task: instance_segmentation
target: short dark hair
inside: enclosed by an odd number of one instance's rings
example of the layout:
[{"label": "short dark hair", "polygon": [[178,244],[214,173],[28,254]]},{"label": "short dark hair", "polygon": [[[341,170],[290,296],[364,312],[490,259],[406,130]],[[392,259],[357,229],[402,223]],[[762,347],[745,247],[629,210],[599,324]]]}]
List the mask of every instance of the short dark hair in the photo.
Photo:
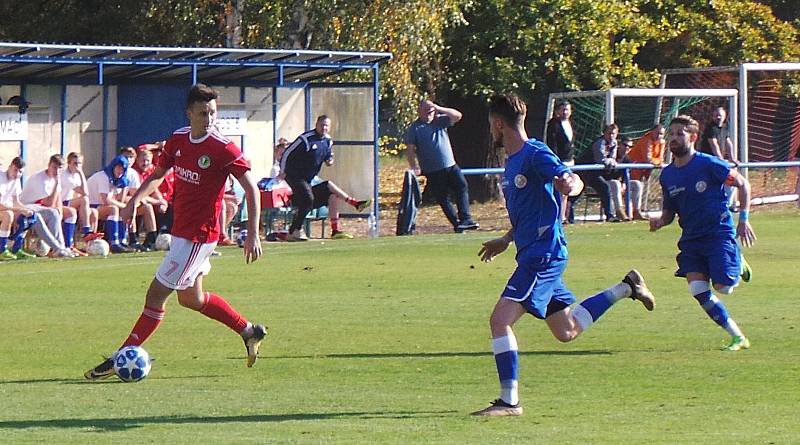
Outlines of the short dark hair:
[{"label": "short dark hair", "polygon": [[54,163],[61,167],[64,165],[64,161],[62,156],[59,154],[53,154],[49,159],[49,163]]},{"label": "short dark hair", "polygon": [[688,132],[695,134],[699,134],[699,123],[695,119],[688,115],[680,115],[670,120],[670,126],[676,124],[683,125]]},{"label": "short dark hair", "polygon": [[69,162],[76,161],[83,155],[77,152],[70,152],[67,157],[67,161]]},{"label": "short dark hair", "polygon": [[21,157],[17,156],[11,161],[11,165],[12,165],[19,169],[23,169],[25,167],[26,163]]},{"label": "short dark hair", "polygon": [[519,125],[523,124],[527,110],[527,105],[518,96],[511,94],[493,95],[489,101],[489,114],[499,116],[505,123],[512,125]]},{"label": "short dark hair", "polygon": [[330,117],[324,114],[318,116],[316,122],[318,122],[325,119],[330,119]]},{"label": "short dark hair", "polygon": [[190,108],[194,103],[201,102],[209,102],[218,98],[218,92],[212,88],[206,85],[201,83],[196,83],[189,91],[187,96],[186,109]]},{"label": "short dark hair", "polygon": [[566,106],[571,106],[571,104],[569,101],[565,100],[562,100],[558,102],[556,106],[556,109]]},{"label": "short dark hair", "polygon": [[124,146],[119,148],[119,154],[126,155],[136,155],[136,149],[130,146]]},{"label": "short dark hair", "polygon": [[605,133],[610,131],[619,130],[619,128],[617,124],[613,123],[606,125],[603,132]]}]

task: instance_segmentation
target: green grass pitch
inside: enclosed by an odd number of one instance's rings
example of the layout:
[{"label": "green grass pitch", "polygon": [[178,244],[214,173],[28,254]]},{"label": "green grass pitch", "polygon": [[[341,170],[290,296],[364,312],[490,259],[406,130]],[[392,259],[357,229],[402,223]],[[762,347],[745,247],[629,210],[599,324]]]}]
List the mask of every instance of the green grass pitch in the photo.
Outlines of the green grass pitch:
[{"label": "green grass pitch", "polygon": [[265,244],[265,257],[246,266],[237,247],[223,249],[204,285],[222,295],[251,320],[268,324],[270,330],[257,365],[246,369],[242,341],[225,327],[170,302],[164,323],[145,347],[156,360],[149,378],[139,383],[85,382],[81,374],[121,343],[141,309],[145,290],[161,258],[158,253],[83,259],[0,263],[0,444],[152,443],[156,444],[353,443],[424,443],[661,444],[786,444],[800,441],[800,330],[797,210],[755,212],[751,218],[759,239],[746,253],[756,275],[723,300],[752,343],[752,349],[738,353],[720,352],[728,335],[709,320],[688,293],[685,281],[673,277],[678,230],[675,224],[653,235],[643,223],[568,226],[571,257],[565,281],[580,299],[617,282],[631,266],[641,270],[658,299],[653,314],[631,300],[621,301],[577,341],[560,345],[542,322],[526,316],[515,329],[521,350],[520,392],[525,411],[523,418],[482,419],[466,416],[496,398],[498,390],[487,317],[514,264],[511,249],[489,265],[478,262],[479,242],[495,235],[487,232],[297,244]]}]

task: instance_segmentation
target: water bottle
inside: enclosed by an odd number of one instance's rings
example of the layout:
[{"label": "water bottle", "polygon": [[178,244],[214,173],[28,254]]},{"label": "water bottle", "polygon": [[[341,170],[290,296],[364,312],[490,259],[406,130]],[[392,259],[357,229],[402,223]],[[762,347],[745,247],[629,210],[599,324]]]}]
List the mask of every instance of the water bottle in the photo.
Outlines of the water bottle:
[{"label": "water bottle", "polygon": [[379,236],[377,220],[374,213],[371,212],[368,218],[368,238],[375,238]]},{"label": "water bottle", "polygon": [[245,239],[246,241],[248,233],[247,229],[241,229],[237,238],[237,245],[240,247],[244,247]]}]

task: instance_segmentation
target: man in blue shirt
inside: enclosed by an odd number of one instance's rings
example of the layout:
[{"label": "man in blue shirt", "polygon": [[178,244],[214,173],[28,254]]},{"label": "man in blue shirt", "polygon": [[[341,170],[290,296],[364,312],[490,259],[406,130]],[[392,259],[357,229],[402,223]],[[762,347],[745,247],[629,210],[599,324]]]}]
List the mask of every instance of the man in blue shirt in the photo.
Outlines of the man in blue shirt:
[{"label": "man in blue shirt", "polygon": [[629,271],[621,282],[573,306],[575,297],[561,280],[567,261],[567,247],[560,219],[560,194],[577,195],[583,188],[581,180],[565,166],[547,145],[535,139],[528,139],[524,126],[526,106],[518,97],[511,95],[493,96],[490,102],[489,120],[493,143],[504,147],[508,156],[502,186],[512,227],[504,236],[483,243],[478,255],[486,262],[506,250],[511,242],[515,242],[517,249],[517,267],[495,306],[490,318],[493,351],[500,381],[500,396],[488,407],[471,414],[479,416],[518,416],[522,414],[518,393],[518,347],[512,327],[526,312],[545,321],[552,333],[559,341],[568,342],[574,340],[616,302],[627,297],[641,301],[647,310],[653,310],[656,301],[637,270]]},{"label": "man in blue shirt", "polygon": [[[420,103],[418,110],[419,118],[410,125],[406,132],[404,141],[407,147],[407,158],[410,167],[416,175],[422,174],[426,176],[430,188],[455,232],[478,229],[479,225],[473,221],[470,213],[469,198],[467,184],[463,174],[455,161],[447,129],[461,119],[462,115],[458,110],[439,106],[427,99]],[[454,209],[449,197],[451,191],[455,195],[458,212]]]},{"label": "man in blue shirt", "polygon": [[369,207],[371,200],[356,200],[331,181],[323,181],[312,187],[311,183],[323,165],[333,166],[333,142],[329,134],[332,119],[325,115],[321,115],[317,119],[314,129],[302,133],[283,153],[280,165],[281,173],[292,190],[292,204],[297,209],[291,224],[288,237],[288,241],[307,241],[308,237],[302,229],[303,222],[311,209],[328,206],[332,232],[331,239],[347,239],[354,237],[350,234],[339,230],[339,200],[345,201],[360,212]]},{"label": "man in blue shirt", "polygon": [[[723,350],[736,351],[749,348],[750,344],[734,320],[730,317],[724,304],[711,291],[709,280],[713,283],[714,289],[723,294],[730,294],[738,284],[740,275],[749,282],[749,267],[742,268],[742,260],[736,237],[746,246],[752,245],[756,238],[749,221],[750,185],[748,181],[725,162],[715,156],[695,151],[695,146],[699,133],[699,123],[689,116],[682,115],[673,119],[670,124],[666,141],[673,156],[673,162],[663,169],[660,179],[663,195],[662,216],[650,219],[650,230],[655,231],[671,223],[677,214],[682,232],[678,245],[680,251],[677,257],[678,267],[676,276],[687,278],[690,293],[713,320],[731,335],[731,342]],[[724,185],[736,186],[739,191],[740,210],[738,224],[734,230],[732,215],[728,208]]]}]

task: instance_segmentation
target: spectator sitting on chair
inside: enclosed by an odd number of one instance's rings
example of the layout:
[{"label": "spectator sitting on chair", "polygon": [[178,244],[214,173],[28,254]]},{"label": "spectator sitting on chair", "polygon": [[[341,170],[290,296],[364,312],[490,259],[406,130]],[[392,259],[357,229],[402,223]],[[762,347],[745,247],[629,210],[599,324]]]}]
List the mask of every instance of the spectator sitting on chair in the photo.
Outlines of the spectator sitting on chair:
[{"label": "spectator sitting on chair", "polygon": [[242,201],[243,195],[237,195],[235,191],[235,178],[229,174],[226,184],[222,202],[221,201],[220,220],[221,228],[220,235],[220,239],[217,244],[219,246],[231,246],[237,244],[227,236],[228,229],[235,216],[238,212]]},{"label": "spectator sitting on chair", "polygon": [[288,147],[289,143],[287,139],[283,138],[279,138],[278,141],[273,150],[273,165],[270,171],[269,178],[276,178],[280,175],[281,169],[281,160],[284,153]]},{"label": "spectator sitting on chair", "polygon": [[[167,204],[166,210],[162,210],[161,206],[154,208],[158,231],[161,233],[170,233],[172,225],[173,215],[173,198],[175,179],[175,174],[173,169],[169,169],[157,189]],[[153,155],[150,165],[143,174],[140,171],[140,179],[142,183],[152,174],[155,169],[155,163],[162,152],[165,141],[158,141],[160,142],[149,144],[143,144],[139,146],[139,150],[145,149],[151,152]]]},{"label": "spectator sitting on chair", "polygon": [[310,210],[328,205],[332,232],[331,239],[352,239],[352,235],[339,230],[339,201],[344,201],[360,212],[370,207],[371,200],[357,200],[348,195],[331,181],[327,181],[311,186],[311,181],[319,172],[323,163],[329,166],[333,165],[333,143],[329,133],[332,119],[322,114],[316,121],[315,128],[300,135],[286,150],[281,159],[281,173],[292,190],[292,203],[297,211],[290,226],[289,241],[307,241],[308,239],[302,228],[305,219]]},{"label": "spectator sitting on chair", "polygon": [[[26,207],[20,200],[22,190],[20,178],[23,173],[25,162],[19,157],[15,157],[6,171],[0,171],[0,247],[0,259],[6,260],[15,259],[27,259],[35,256],[22,250],[27,229],[32,228],[36,233],[51,249],[57,256],[66,257],[75,257],[74,253],[65,247],[61,238],[61,214],[57,209],[35,204]],[[9,239],[14,240],[11,249],[7,249],[7,243]],[[9,219],[15,222],[12,232],[10,226]]]},{"label": "spectator sitting on chair", "polygon": [[[642,219],[640,211],[641,199],[643,186],[641,180],[630,179],[629,169],[615,169],[605,174],[605,178],[609,180],[609,184],[611,191],[612,200],[615,208],[617,217],[625,221],[629,221],[632,219]],[[630,137],[624,136],[618,149],[617,158],[617,163],[633,163],[629,156],[629,151],[634,144]],[[632,204],[632,214],[641,216],[639,218],[630,218],[623,203],[623,194],[627,183],[630,188],[630,192]]]},{"label": "spectator sitting on chair", "polygon": [[[604,134],[593,143],[589,151],[582,156],[579,163],[588,163],[601,164],[605,165],[606,169],[612,169],[616,166],[618,125],[612,123],[606,126],[604,130]],[[608,179],[604,178],[604,171],[592,170],[587,171],[582,171],[581,175],[584,180],[585,184],[593,188],[600,197],[602,209],[605,216],[605,220],[611,222],[619,222],[620,220],[613,212],[611,206],[611,191]]]},{"label": "spectator sitting on chair", "polygon": [[[404,140],[407,147],[407,159],[410,167],[416,175],[423,174],[428,179],[428,184],[447,218],[457,233],[478,229],[479,225],[471,218],[467,183],[461,170],[455,160],[449,138],[447,128],[461,120],[463,114],[456,109],[441,107],[429,100],[424,100],[418,106],[418,118],[407,129]],[[456,196],[457,214],[454,209],[449,197],[451,190]]]},{"label": "spectator sitting on chair", "polygon": [[[135,218],[132,219],[128,233],[131,247],[138,251],[149,251],[154,249],[154,241],[157,234],[155,212],[154,206],[159,204],[152,196],[145,198],[136,210]],[[126,175],[128,184],[123,193],[117,199],[126,204],[141,185],[142,181],[139,174],[135,169],[138,156],[136,149],[132,147],[124,147],[120,149],[120,154],[127,158],[129,167],[126,171]],[[144,226],[147,236],[152,237],[153,241],[142,244],[138,242],[138,234],[140,224]]]},{"label": "spectator sitting on chair", "polygon": [[[54,209],[58,214],[58,223],[52,222],[47,223],[59,246],[62,245],[73,252],[75,256],[85,256],[85,253],[73,248],[74,235],[77,221],[77,210],[68,206],[63,206],[61,196],[61,177],[64,167],[64,161],[60,154],[50,156],[47,168],[32,175],[26,182],[20,197],[21,202],[36,212],[42,212],[45,208]],[[50,221],[54,221],[52,215]]]},{"label": "spectator sitting on chair", "polygon": [[127,225],[120,219],[119,212],[127,205],[120,200],[120,196],[125,194],[125,190],[128,185],[126,172],[128,168],[128,159],[120,154],[101,170],[91,175],[87,181],[87,185],[90,207],[98,209],[98,221],[104,221],[104,235],[110,246],[112,253],[128,253],[136,251],[125,244],[127,236]]},{"label": "spectator sitting on chair", "polygon": [[77,214],[77,221],[81,228],[84,243],[97,238],[102,238],[102,234],[97,232],[97,211],[89,206],[88,193],[86,185],[87,179],[82,169],[83,161],[83,155],[76,152],[71,152],[67,157],[67,165],[61,174],[61,198],[63,207],[70,207],[76,210]]},{"label": "spectator sitting on chair", "polygon": [[[144,197],[141,204],[137,210],[137,219],[141,218],[146,231],[145,241],[142,245],[138,246],[136,241],[133,246],[144,251],[150,251],[155,249],[155,242],[158,232],[157,220],[156,215],[167,211],[169,204],[157,188],[150,196]],[[136,181],[128,188],[136,191],[152,173],[154,171],[153,158],[153,153],[147,148],[138,150],[135,162],[129,170],[136,174]],[[132,237],[134,240],[138,240],[138,233],[133,232]],[[132,194],[127,192],[125,202],[129,200]],[[138,223],[134,226],[138,228]]]}]

